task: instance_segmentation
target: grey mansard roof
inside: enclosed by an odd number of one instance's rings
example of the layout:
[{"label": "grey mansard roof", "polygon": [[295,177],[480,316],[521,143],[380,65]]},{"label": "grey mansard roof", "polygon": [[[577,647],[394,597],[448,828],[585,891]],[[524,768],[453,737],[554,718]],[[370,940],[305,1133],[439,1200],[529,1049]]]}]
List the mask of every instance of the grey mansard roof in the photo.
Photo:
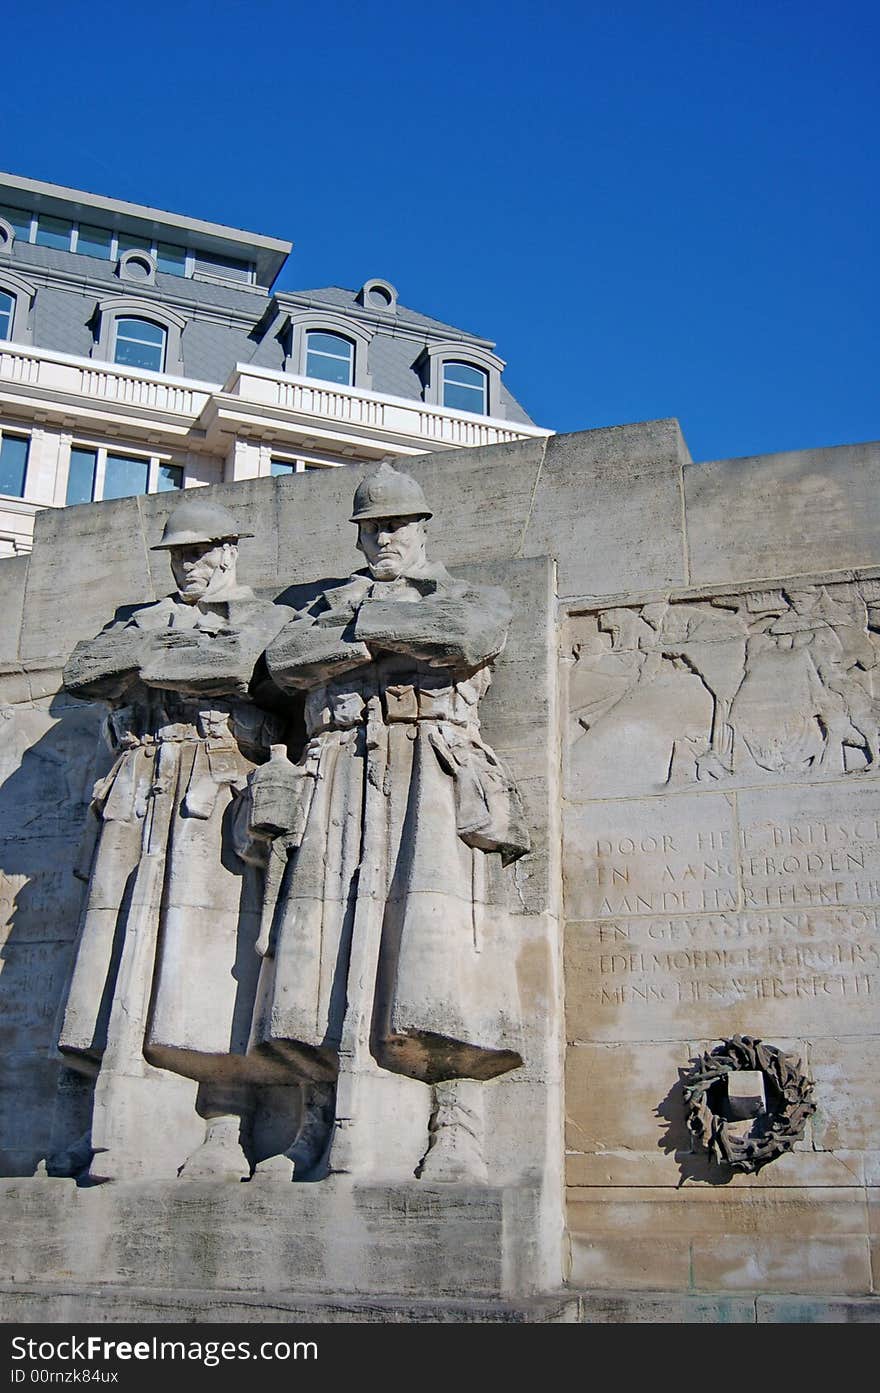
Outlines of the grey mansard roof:
[{"label": "grey mansard roof", "polygon": [[[423,399],[423,381],[416,365],[430,345],[460,345],[487,353],[494,348],[493,342],[396,303],[386,310],[361,305],[358,291],[335,286],[271,292],[264,288],[156,272],[154,284],[144,285],[121,279],[115,262],[69,251],[40,246],[16,238],[10,250],[0,254],[0,278],[4,269],[28,281],[36,290],[28,322],[28,341],[36,347],[79,356],[92,356],[96,347],[100,304],[122,296],[175,313],[185,321],[180,340],[181,362],[177,370],[187,377],[218,385],[226,381],[238,362],[277,371],[290,370],[288,332],[290,320],[308,313],[310,328],[323,309],[334,317],[328,327],[340,332],[340,319],[369,337],[368,361],[370,390],[410,400]],[[501,413],[512,422],[530,424],[532,420],[501,382],[493,415]],[[10,193],[0,190],[0,201]]]},{"label": "grey mansard roof", "polygon": [[335,286],[309,290],[282,292],[284,297],[310,303],[316,306],[326,305],[348,311],[363,314],[367,319],[396,320],[408,327],[419,328],[448,337],[458,338],[494,348],[494,342],[487,339],[412,310],[398,304],[394,311],[380,312],[363,311],[357,301],[358,292]]}]

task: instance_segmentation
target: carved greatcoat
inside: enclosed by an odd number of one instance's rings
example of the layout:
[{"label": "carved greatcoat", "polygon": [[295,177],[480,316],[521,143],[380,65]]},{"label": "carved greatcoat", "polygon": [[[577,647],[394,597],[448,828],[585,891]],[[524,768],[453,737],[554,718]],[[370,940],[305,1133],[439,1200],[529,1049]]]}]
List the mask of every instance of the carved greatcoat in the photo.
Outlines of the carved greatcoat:
[{"label": "carved greatcoat", "polygon": [[116,759],[108,775],[96,784],[91,810],[95,841],[89,864],[82,868],[89,881],[58,1045],[74,1066],[92,1072],[115,1054],[123,1068],[142,1053],[151,1063],[195,1079],[233,1083],[275,1078],[279,1069],[246,1053],[259,958],[254,950],[260,916],[261,872],[237,856],[236,811],[249,774],[279,736],[275,718],[257,709],[247,695],[255,661],[292,612],[259,599],[247,587],[234,587],[221,602],[186,604],[176,596],[139,608],[75,648],[63,675],[67,690],[78,697],[104,699],[111,709],[107,724]]},{"label": "carved greatcoat", "polygon": [[[455,581],[442,566],[427,564],[397,581],[375,581],[364,571],[325,593],[282,631],[265,655],[270,672],[281,689],[304,692],[307,741],[299,766],[299,805],[291,819],[290,854],[263,967],[251,1048],[291,1060],[312,1079],[333,1078],[345,1043],[345,1018],[358,1009],[368,1018],[370,1052],[382,1067],[431,1083],[455,1077],[490,1078],[520,1065],[515,918],[504,906],[504,866],[530,849],[518,793],[500,762],[481,737],[478,706],[490,683],[489,662],[504,646],[511,608],[505,592]],[[358,939],[373,933],[378,944],[373,960]]]}]

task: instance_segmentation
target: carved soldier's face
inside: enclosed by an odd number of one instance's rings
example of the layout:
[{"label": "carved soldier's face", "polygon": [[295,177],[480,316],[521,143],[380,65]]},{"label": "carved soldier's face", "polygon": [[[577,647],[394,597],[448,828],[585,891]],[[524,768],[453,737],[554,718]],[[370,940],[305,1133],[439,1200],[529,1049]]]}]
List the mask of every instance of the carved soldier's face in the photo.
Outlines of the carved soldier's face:
[{"label": "carved soldier's face", "polygon": [[366,520],[359,523],[358,547],[364,554],[373,577],[378,580],[393,580],[408,574],[425,560],[426,548],[426,531],[424,518],[402,517],[388,517]]},{"label": "carved soldier's face", "polygon": [[237,545],[229,541],[214,541],[170,548],[169,553],[172,570],[180,597],[186,604],[195,604],[204,599],[219,598],[226,587],[235,580],[235,565],[237,554]]},{"label": "carved soldier's face", "polygon": [[792,607],[797,614],[801,616],[808,615],[816,604],[818,597],[816,589],[791,589],[786,591]]}]

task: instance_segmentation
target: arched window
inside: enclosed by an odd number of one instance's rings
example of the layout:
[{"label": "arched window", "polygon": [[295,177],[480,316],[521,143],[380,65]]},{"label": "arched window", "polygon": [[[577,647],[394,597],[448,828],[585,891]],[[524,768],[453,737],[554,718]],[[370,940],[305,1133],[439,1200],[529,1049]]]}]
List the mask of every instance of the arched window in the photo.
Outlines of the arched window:
[{"label": "arched window", "polygon": [[15,301],[12,296],[0,291],[0,340],[9,340],[12,336],[12,327],[14,319]]},{"label": "arched window", "polygon": [[165,363],[166,331],[161,325],[145,319],[119,317],[116,321],[113,361],[118,364],[159,372],[163,371]]},{"label": "arched window", "polygon": [[487,415],[487,374],[482,370],[462,361],[446,361],[443,365],[442,392],[442,404],[453,409],[480,414]]},{"label": "arched window", "polygon": [[181,340],[187,321],[169,308],[135,296],[114,296],[97,302],[92,323],[96,333],[92,357],[145,371],[181,375],[182,369]]},{"label": "arched window", "polygon": [[317,330],[307,332],[306,351],[305,376],[343,385],[352,385],[354,376],[354,343],[340,335]]},{"label": "arched window", "polygon": [[32,322],[31,309],[37,293],[35,285],[9,269],[4,265],[0,274],[0,341],[11,341],[21,344],[30,342],[32,335]]},{"label": "arched window", "polygon": [[483,415],[498,418],[505,415],[500,376],[505,363],[481,343],[450,340],[428,340],[413,366],[422,379],[424,401],[457,412]]}]

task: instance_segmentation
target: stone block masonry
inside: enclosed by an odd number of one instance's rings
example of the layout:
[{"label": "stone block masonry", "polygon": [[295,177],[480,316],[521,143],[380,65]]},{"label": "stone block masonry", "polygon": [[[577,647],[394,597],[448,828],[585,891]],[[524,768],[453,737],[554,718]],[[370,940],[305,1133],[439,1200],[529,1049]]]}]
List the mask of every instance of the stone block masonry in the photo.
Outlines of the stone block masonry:
[{"label": "stone block masonry", "polygon": [[[6,934],[0,988],[8,1064],[0,1102],[5,1180],[0,1197],[17,1287],[0,1292],[9,1319],[74,1319],[94,1310],[96,1284],[106,1285],[114,1319],[166,1319],[157,1292],[177,1290],[182,1311],[262,1321],[270,1301],[336,1320],[344,1309],[360,1319],[496,1319],[816,1321],[876,1319],[880,1108],[875,1063],[880,1011],[880,548],[871,504],[880,484],[880,446],[862,445],[700,465],[691,463],[676,422],[664,421],[421,457],[406,464],[433,507],[429,546],[464,580],[510,593],[514,619],[480,710],[484,737],[517,781],[531,846],[506,872],[505,907],[524,928],[516,973],[525,1029],[525,1067],[480,1084],[489,1171],[485,1183],[331,1177],[304,1186],[257,1173],[243,1186],[147,1177],[88,1189],[51,1172],[90,1124],[93,1084],[53,1058],[56,1010],[64,999],[81,893],[73,873],[92,783],[109,767],[96,739],[103,712],[62,692],[61,671],[78,639],[91,639],[119,607],[162,599],[172,588],[157,542],[171,507],[167,495],[39,514],[33,555],[0,563],[3,621],[0,818]],[[697,1147],[686,1128],[680,1079],[694,1057],[739,1032],[759,1037],[799,1060],[814,1083],[816,1108],[794,1150],[751,1174],[734,1174]],[[346,518],[360,468],[224,485],[204,494],[234,512],[255,540],[240,544],[239,581],[300,610],[361,564]],[[263,1155],[272,1149],[278,1110],[263,1120]],[[179,1097],[174,1117],[192,1111],[195,1098]]]}]

